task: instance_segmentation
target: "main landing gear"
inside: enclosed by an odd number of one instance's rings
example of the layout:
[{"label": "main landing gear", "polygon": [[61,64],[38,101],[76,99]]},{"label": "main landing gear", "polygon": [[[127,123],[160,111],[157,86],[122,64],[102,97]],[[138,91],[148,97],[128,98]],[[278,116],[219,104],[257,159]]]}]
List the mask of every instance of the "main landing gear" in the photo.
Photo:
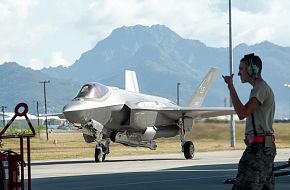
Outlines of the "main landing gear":
[{"label": "main landing gear", "polygon": [[109,145],[110,141],[108,139],[104,142],[106,143],[104,144],[100,142],[97,142],[95,149],[95,162],[101,162],[105,161],[106,155],[109,154]]},{"label": "main landing gear", "polygon": [[187,159],[191,159],[195,156],[194,155],[195,150],[194,145],[192,142],[193,141],[187,141],[183,144],[183,148],[182,148],[184,153],[184,157]]},{"label": "main landing gear", "polygon": [[182,150],[183,154],[184,152],[184,157],[187,159],[192,159],[194,156],[195,150],[194,145],[192,141],[186,141],[185,137],[184,120],[185,119],[181,118],[179,120],[179,125],[178,123],[180,130],[180,138]]}]

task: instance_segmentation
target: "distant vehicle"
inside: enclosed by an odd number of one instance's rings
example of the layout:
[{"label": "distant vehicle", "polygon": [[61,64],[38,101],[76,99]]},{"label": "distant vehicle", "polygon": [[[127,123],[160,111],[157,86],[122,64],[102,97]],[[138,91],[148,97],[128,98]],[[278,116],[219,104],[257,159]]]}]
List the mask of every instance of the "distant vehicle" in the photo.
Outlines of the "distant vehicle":
[{"label": "distant vehicle", "polygon": [[[60,119],[59,117],[55,116],[49,116],[47,117],[48,129],[52,130],[68,128],[69,127],[66,121],[66,119]],[[42,115],[39,116],[26,113],[29,119],[33,126],[37,126],[39,122],[40,125],[45,126],[46,124],[46,117]],[[18,116],[17,118],[16,116],[14,123],[13,121],[13,126],[17,128],[20,128],[25,129],[27,126],[28,128],[26,118],[23,116]],[[14,112],[6,112],[4,115],[4,119],[6,124],[12,119],[15,114]],[[1,119],[0,121],[1,125],[3,123],[3,119]]]},{"label": "distant vehicle", "polygon": [[145,147],[154,150],[158,147],[154,140],[163,137],[173,137],[180,134],[181,147],[186,159],[192,159],[194,156],[194,146],[192,142],[185,139],[185,133],[192,130],[192,126],[194,119],[211,117],[223,115],[227,115],[235,113],[233,109],[228,107],[200,107],[208,90],[213,78],[216,75],[217,69],[212,67],[199,86],[196,92],[192,97],[187,107],[181,107],[174,102],[166,98],[148,95],[140,93],[135,71],[126,71],[125,90],[114,87],[106,86],[99,83],[88,83],[82,86],[76,97],[68,104],[63,109],[63,113],[58,116],[64,117],[83,133],[84,140],[88,143],[96,142],[95,155],[95,162],[103,162],[109,152],[109,147],[110,141],[133,147]]},{"label": "distant vehicle", "polygon": [[[66,121],[65,119],[61,119],[57,117],[57,119],[55,116],[51,116],[47,118],[47,123],[48,129],[53,130],[58,129],[62,129],[66,128],[65,126]],[[46,124],[46,119],[45,117],[41,117],[42,119],[42,125],[45,126]]]}]

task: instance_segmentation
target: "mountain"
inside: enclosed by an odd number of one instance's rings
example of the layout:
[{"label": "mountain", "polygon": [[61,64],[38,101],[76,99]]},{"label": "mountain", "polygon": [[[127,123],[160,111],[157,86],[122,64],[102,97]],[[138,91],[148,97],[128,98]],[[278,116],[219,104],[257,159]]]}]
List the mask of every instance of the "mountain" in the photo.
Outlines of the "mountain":
[{"label": "mountain", "polygon": [[175,33],[165,26],[157,25],[151,27],[138,25],[133,27],[122,27],[114,30],[110,36],[100,42],[92,49],[82,54],[79,60],[66,69],[62,68],[48,69],[44,69],[43,72],[56,76],[61,72],[63,78],[73,78],[78,81],[99,81],[108,77],[120,75],[120,70],[128,69],[132,69],[137,71],[145,68],[167,74],[170,73],[178,75],[178,71],[183,70],[184,74],[190,76],[198,74],[192,67],[192,60],[181,60],[185,56],[179,54],[187,54],[186,52],[182,52],[184,48],[189,50],[192,45],[203,47],[204,44],[197,42],[193,44],[187,42]]},{"label": "mountain", "polygon": [[[228,48],[219,48],[209,47],[197,40],[185,39],[167,27],[162,25],[145,26],[139,25],[128,27],[124,26],[116,29],[106,38],[96,44],[94,48],[83,53],[77,61],[67,68],[61,67],[43,69],[39,71],[30,70],[27,68],[18,68],[21,70],[37,74],[34,81],[36,86],[32,91],[31,85],[27,86],[27,82],[22,84],[29,93],[29,89],[34,93],[32,97],[36,97],[41,101],[43,98],[43,90],[39,84],[39,80],[53,80],[54,82],[47,85],[51,90],[52,93],[47,96],[49,100],[53,100],[48,105],[53,106],[53,110],[58,109],[68,101],[76,94],[80,83],[95,81],[114,86],[124,88],[124,69],[136,70],[140,91],[145,93],[163,96],[176,101],[176,86],[177,82],[181,82],[180,91],[181,104],[184,105],[198,85],[203,76],[206,74],[210,67],[217,67],[219,72],[204,102],[204,106],[224,106],[224,100],[229,98],[229,94],[221,76],[229,73]],[[254,45],[240,44],[235,47],[233,52],[235,79],[238,92],[241,96],[243,101],[246,101],[251,87],[248,85],[241,84],[237,75],[239,62],[243,55],[254,52],[262,58],[263,63],[263,78],[272,86],[276,96],[277,106],[276,117],[284,117],[288,116],[288,101],[289,95],[287,90],[283,85],[289,83],[290,69],[289,65],[290,57],[290,48],[279,46],[267,41]],[[13,82],[19,84],[20,79]],[[11,102],[7,97],[3,100]],[[5,63],[2,67],[9,67]],[[0,72],[4,69],[0,66]],[[0,88],[5,85],[1,83]],[[14,92],[10,90],[9,94]],[[18,91],[23,91],[15,88]]]},{"label": "mountain", "polygon": [[21,66],[14,62],[8,62],[0,65],[0,77],[1,75],[0,86],[1,91],[0,94],[0,105],[4,105],[7,106],[7,111],[13,112],[17,103],[24,102],[28,104],[29,108],[29,113],[36,114],[37,100],[39,103],[39,112],[44,114],[44,86],[39,81],[49,80],[51,82],[46,84],[47,106],[48,112],[61,111],[64,103],[69,101],[75,96],[77,91],[80,87],[79,83],[73,81],[54,78],[47,75],[40,71],[34,70],[27,68]]},{"label": "mountain", "polygon": [[[227,61],[226,48],[211,48],[197,40],[190,40],[184,39],[174,32],[165,26],[161,25],[155,25],[150,27],[146,26],[137,25],[132,27],[123,27],[115,29],[108,37],[101,41],[92,49],[82,54],[78,60],[68,68],[64,68],[60,67],[56,68],[43,69],[42,71],[49,75],[68,79],[72,78],[77,81],[87,82],[88,81],[98,81],[110,85],[114,85],[120,87],[124,87],[124,69],[136,70],[140,85],[141,92],[164,96],[174,100],[176,97],[176,82],[182,83],[181,93],[184,100],[188,99],[195,88],[201,79],[206,73],[212,60],[208,54],[214,54],[219,60],[219,64]],[[219,105],[223,105],[223,98],[222,98]],[[220,66],[225,69],[228,66]]]}]

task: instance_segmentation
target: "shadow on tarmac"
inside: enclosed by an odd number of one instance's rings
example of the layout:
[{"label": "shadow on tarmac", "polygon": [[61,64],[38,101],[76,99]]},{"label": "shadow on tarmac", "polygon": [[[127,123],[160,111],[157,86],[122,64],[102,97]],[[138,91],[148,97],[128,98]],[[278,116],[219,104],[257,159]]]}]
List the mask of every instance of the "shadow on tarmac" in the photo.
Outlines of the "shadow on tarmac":
[{"label": "shadow on tarmac", "polygon": [[[51,190],[51,189],[58,190],[92,190],[94,189],[111,190],[175,190],[179,189],[186,190],[224,190],[231,189],[232,184],[225,184],[223,183],[225,179],[235,176],[237,168],[237,164],[224,164],[220,165],[204,165],[185,167],[181,167],[168,169],[149,172],[116,173],[112,174],[99,174],[80,176],[57,177],[34,179],[32,181],[32,189]],[[290,183],[290,176],[285,176],[283,177],[276,178],[276,189],[283,190],[289,189]]]},{"label": "shadow on tarmac", "polygon": [[[67,160],[63,160],[65,161],[57,161],[39,162],[31,163],[32,166],[43,165],[50,165],[67,164],[76,164],[91,163],[95,163],[95,161],[93,160],[71,160],[73,161]],[[181,159],[175,158],[143,158],[141,159],[125,159],[107,160],[104,162],[109,163],[120,162],[137,161],[145,161],[143,162],[150,161],[156,161],[161,160],[159,161],[176,160],[184,160],[184,158],[179,158]]]}]

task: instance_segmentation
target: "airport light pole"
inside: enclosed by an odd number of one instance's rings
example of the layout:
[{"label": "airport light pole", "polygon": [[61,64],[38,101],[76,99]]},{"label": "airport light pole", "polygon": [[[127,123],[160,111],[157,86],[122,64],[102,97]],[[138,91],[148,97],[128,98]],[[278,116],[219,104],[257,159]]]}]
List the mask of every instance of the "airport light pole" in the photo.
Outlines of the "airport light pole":
[{"label": "airport light pole", "polygon": [[181,84],[179,81],[177,84],[177,105],[179,105],[179,88]]},{"label": "airport light pole", "polygon": [[2,114],[3,123],[3,127],[5,127],[5,120],[4,116],[5,112],[5,108],[7,108],[7,106],[1,106]]},{"label": "airport light pole", "polygon": [[40,124],[39,117],[39,103],[40,102],[36,101],[36,106],[37,116],[38,126],[38,128]]},{"label": "airport light pole", "polygon": [[285,84],[283,85],[289,89],[289,114],[288,119],[290,122],[290,84]]},{"label": "airport light pole", "polygon": [[47,111],[46,96],[46,83],[50,83],[50,81],[44,80],[45,81],[41,81],[38,83],[42,83],[44,88],[44,100],[45,112],[46,116],[44,117],[46,117],[45,122],[46,128],[46,132],[47,142],[48,140],[48,133],[47,118]]},{"label": "airport light pole", "polygon": [[[231,0],[229,0],[229,58],[230,74],[231,76],[233,73],[233,66],[232,45],[232,31],[231,14]],[[231,147],[235,147],[235,123],[233,115],[231,115],[230,118],[230,139],[231,137],[230,143]],[[231,98],[230,99],[230,107],[233,107],[233,104]]]}]

